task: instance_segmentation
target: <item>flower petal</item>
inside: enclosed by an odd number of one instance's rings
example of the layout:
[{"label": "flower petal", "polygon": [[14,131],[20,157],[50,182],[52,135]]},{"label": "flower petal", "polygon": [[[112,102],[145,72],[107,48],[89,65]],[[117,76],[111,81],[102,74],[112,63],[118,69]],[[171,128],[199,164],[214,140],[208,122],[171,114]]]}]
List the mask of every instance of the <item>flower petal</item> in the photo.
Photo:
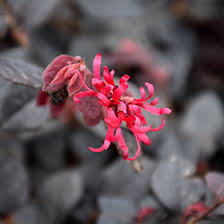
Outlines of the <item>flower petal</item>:
[{"label": "flower petal", "polygon": [[80,103],[80,99],[78,99],[86,96],[93,96],[97,94],[93,91],[88,91],[90,92],[86,91],[84,92],[80,92],[76,94],[73,96],[73,100],[77,103]]},{"label": "flower petal", "polygon": [[130,78],[131,77],[126,74],[122,76],[119,81],[119,85],[123,85],[122,84],[127,82]]},{"label": "flower petal", "polygon": [[120,127],[120,126],[122,122],[122,120],[118,118],[115,114],[115,113],[111,107],[109,107],[107,111],[108,117],[107,116],[104,120],[106,124],[107,122],[108,126],[114,127],[112,128],[116,128]]},{"label": "flower petal", "polygon": [[100,71],[101,59],[102,58],[100,53],[98,53],[95,57],[93,61],[93,69],[94,77],[97,79],[101,79],[100,75]]},{"label": "flower petal", "polygon": [[158,104],[159,98],[157,97],[149,104],[153,106],[154,106]]},{"label": "flower petal", "polygon": [[92,81],[92,83],[98,91],[100,91],[104,88],[105,88],[106,85],[105,82],[96,78],[93,78]]},{"label": "flower petal", "polygon": [[152,130],[151,127],[153,126],[151,125],[143,127],[139,126],[135,126],[130,129],[133,130],[134,133],[138,132],[139,133],[146,133]]},{"label": "flower petal", "polygon": [[91,151],[96,152],[101,152],[108,149],[111,143],[111,140],[114,140],[114,129],[112,127],[108,126],[108,128],[107,133],[105,138],[104,143],[100,148],[96,148],[88,147]]},{"label": "flower petal", "polygon": [[128,161],[134,160],[138,157],[141,151],[141,147],[140,146],[139,141],[136,135],[134,133],[136,140],[137,146],[137,150],[136,155],[130,158],[126,158],[125,160],[130,160]]},{"label": "flower petal", "polygon": [[46,92],[42,91],[40,91],[37,96],[36,98],[36,102],[37,106],[44,106],[48,104],[50,98]]},{"label": "flower petal", "polygon": [[130,104],[129,103],[128,108],[131,110],[129,111],[133,111],[136,116],[141,120],[142,125],[146,125],[147,123],[146,119],[145,118],[142,114],[141,111],[141,109],[138,105]]},{"label": "flower petal", "polygon": [[148,89],[149,95],[146,99],[147,100],[151,98],[154,94],[154,89],[153,85],[147,82],[145,84]]},{"label": "flower petal", "polygon": [[100,102],[103,106],[108,107],[110,104],[110,100],[108,100],[108,98],[104,95],[100,93],[96,92],[94,93],[96,93],[95,96],[96,96],[100,99],[99,104]]},{"label": "flower petal", "polygon": [[122,83],[124,84],[119,85],[115,90],[113,94],[113,98],[114,102],[118,101],[119,99],[124,93],[128,88],[128,84],[126,83]]},{"label": "flower petal", "polygon": [[141,104],[142,108],[151,113],[155,115],[157,115],[170,114],[171,112],[172,111],[168,108],[158,108],[154,107],[147,103],[143,103],[145,104]]},{"label": "flower petal", "polygon": [[150,139],[146,134],[142,133],[135,132],[134,134],[135,134],[139,141],[140,140],[142,143],[143,141],[146,145],[150,145],[151,144],[151,140]]},{"label": "flower petal", "polygon": [[146,93],[144,88],[142,87],[140,87],[141,99],[144,100],[145,100],[146,96]]},{"label": "flower petal", "polygon": [[104,65],[103,76],[105,81],[109,84],[115,86],[114,80],[113,79],[113,75],[112,70],[109,74],[109,68],[105,66]]},{"label": "flower petal", "polygon": [[104,145],[104,143],[100,148],[96,148],[88,147],[88,149],[94,152],[101,152],[105,150]]},{"label": "flower petal", "polygon": [[126,115],[127,111],[127,105],[123,102],[121,101],[117,106],[117,111],[120,112],[120,111],[125,113]]},{"label": "flower petal", "polygon": [[122,134],[121,128],[117,128],[116,133],[116,135],[115,135],[118,139],[118,144],[122,151],[124,152],[128,152],[128,148]]}]

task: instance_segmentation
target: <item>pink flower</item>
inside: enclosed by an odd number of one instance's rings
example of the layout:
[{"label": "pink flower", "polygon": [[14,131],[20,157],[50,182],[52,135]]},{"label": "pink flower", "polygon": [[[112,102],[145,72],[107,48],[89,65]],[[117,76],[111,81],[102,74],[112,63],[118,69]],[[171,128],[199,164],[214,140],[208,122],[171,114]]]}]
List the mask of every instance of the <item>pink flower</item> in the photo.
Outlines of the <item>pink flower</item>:
[{"label": "pink flower", "polygon": [[[93,62],[93,68],[94,78],[92,78],[92,83],[95,88],[96,89],[92,89],[87,86],[82,79],[81,75],[79,74],[81,82],[86,91],[76,93],[73,98],[76,103],[81,103],[80,98],[90,96],[94,96],[98,98],[100,103],[103,107],[105,112],[105,116],[104,120],[108,127],[107,133],[105,138],[104,143],[100,148],[88,148],[94,152],[100,152],[108,149],[111,143],[119,142],[117,143],[123,152],[122,158],[125,160],[133,160],[137,158],[141,150],[140,146],[140,142],[143,142],[148,145],[151,143],[150,138],[146,134],[147,132],[154,131],[158,131],[162,129],[165,125],[165,121],[163,117],[161,117],[162,123],[159,127],[153,129],[151,125],[147,126],[141,126],[147,124],[146,120],[142,114],[140,109],[144,109],[152,114],[157,115],[170,114],[171,110],[168,108],[158,108],[154,107],[158,102],[158,98],[156,98],[149,103],[146,102],[153,97],[154,93],[154,89],[153,85],[147,82],[145,84],[149,92],[149,96],[146,98],[146,93],[143,87],[140,87],[141,97],[139,100],[127,93],[128,86],[127,81],[131,78],[127,75],[122,76],[119,82],[118,87],[114,82],[114,70],[109,72],[108,67],[104,67],[103,76],[105,81],[102,80],[100,75],[101,55],[97,54]],[[128,157],[128,148],[122,134],[121,125],[124,121],[131,132],[132,132],[136,140],[137,144],[137,151],[135,156],[131,158]]]}]

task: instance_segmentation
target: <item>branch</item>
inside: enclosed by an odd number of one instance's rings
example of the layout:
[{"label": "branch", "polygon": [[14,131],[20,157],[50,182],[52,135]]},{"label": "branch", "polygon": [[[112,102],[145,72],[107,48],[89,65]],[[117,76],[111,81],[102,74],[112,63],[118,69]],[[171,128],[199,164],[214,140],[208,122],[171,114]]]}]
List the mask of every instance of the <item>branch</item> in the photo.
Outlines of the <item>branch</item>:
[{"label": "branch", "polygon": [[12,33],[12,37],[23,47],[27,47],[28,45],[28,38],[26,33],[17,25],[16,20],[13,15],[8,4],[7,0],[0,0],[0,4],[2,7],[4,11],[6,18],[7,23]]},{"label": "branch", "polygon": [[195,224],[199,222],[201,220],[210,215],[210,214],[224,203],[224,200],[219,200],[221,199],[216,198],[215,202],[211,208],[206,212],[197,217],[193,218],[188,224]]}]

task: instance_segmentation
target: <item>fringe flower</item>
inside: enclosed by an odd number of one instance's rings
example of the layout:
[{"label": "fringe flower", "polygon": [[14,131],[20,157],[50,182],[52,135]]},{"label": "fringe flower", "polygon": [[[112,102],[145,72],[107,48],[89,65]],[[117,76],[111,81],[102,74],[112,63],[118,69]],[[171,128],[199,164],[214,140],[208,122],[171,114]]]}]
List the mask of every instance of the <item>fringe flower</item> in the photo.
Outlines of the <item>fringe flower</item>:
[{"label": "fringe flower", "polygon": [[[81,103],[80,98],[90,96],[94,96],[98,98],[101,105],[102,105],[106,112],[104,120],[108,127],[106,136],[103,145],[99,148],[95,148],[89,147],[90,150],[94,152],[100,152],[108,149],[111,143],[117,142],[123,153],[122,158],[125,160],[135,160],[141,152],[140,141],[150,146],[151,140],[145,133],[152,131],[159,131],[165,126],[165,121],[163,117],[161,117],[162,124],[156,128],[152,128],[152,125],[142,126],[147,124],[146,120],[141,112],[141,108],[155,115],[171,114],[171,110],[168,108],[160,108],[154,107],[158,102],[158,98],[156,98],[149,103],[147,101],[153,97],[154,93],[154,89],[153,85],[147,82],[145,84],[148,90],[149,94],[146,98],[146,92],[144,88],[140,87],[141,98],[137,99],[127,93],[128,86],[127,82],[130,77],[126,74],[120,78],[119,85],[117,86],[114,81],[115,70],[109,71],[108,67],[104,67],[103,74],[104,82],[101,78],[100,72],[101,58],[101,54],[97,54],[94,59],[93,64],[93,72],[94,76],[92,79],[92,83],[95,88],[95,90],[88,87],[83,80],[79,72],[79,76],[82,86],[87,90],[76,93],[73,98],[76,103]],[[128,149],[127,145],[122,134],[121,126],[122,122],[125,122],[130,131],[133,133],[137,143],[137,151],[135,156],[129,159]]]}]

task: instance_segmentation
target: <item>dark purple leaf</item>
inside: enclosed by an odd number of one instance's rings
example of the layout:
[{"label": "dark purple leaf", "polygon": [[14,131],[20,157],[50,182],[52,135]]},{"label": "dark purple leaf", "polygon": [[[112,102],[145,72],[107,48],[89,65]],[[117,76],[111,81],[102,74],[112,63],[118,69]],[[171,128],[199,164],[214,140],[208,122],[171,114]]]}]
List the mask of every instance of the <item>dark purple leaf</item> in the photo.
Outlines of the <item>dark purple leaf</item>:
[{"label": "dark purple leaf", "polygon": [[6,58],[1,57],[0,60],[0,126],[6,128],[21,130],[21,128],[35,128],[40,125],[42,117],[46,119],[45,116],[44,109],[42,108],[40,109],[36,107],[35,103],[32,102],[37,94],[42,85],[41,75],[42,71],[40,67],[32,65],[24,61],[18,59]]},{"label": "dark purple leaf", "polygon": [[66,55],[61,55],[57,57],[47,66],[47,67],[44,72],[43,75],[44,84],[43,91],[52,91],[57,90],[64,86],[64,85],[66,82],[66,81],[59,83],[61,84],[55,85],[54,84],[54,89],[50,88],[49,84],[51,83],[56,76],[59,71],[64,67],[66,66],[69,61],[73,62],[73,61],[75,62],[74,58],[72,56]]},{"label": "dark purple leaf", "polygon": [[[87,125],[92,126],[96,125],[102,120],[103,116],[102,106],[98,103],[99,99],[94,96],[87,96],[80,99],[81,102],[77,104],[78,109],[82,112],[84,121]],[[94,90],[95,90],[95,87],[91,84],[92,76],[90,75],[86,75],[86,77],[85,84],[90,88]],[[84,86],[81,90],[81,91],[85,91],[85,90]]]},{"label": "dark purple leaf", "polygon": [[9,81],[15,84],[25,85],[31,87],[39,89],[42,85],[42,81],[41,77],[42,69],[39,67],[28,63],[22,60],[18,59],[16,59],[1,57],[0,60],[0,76]]}]

